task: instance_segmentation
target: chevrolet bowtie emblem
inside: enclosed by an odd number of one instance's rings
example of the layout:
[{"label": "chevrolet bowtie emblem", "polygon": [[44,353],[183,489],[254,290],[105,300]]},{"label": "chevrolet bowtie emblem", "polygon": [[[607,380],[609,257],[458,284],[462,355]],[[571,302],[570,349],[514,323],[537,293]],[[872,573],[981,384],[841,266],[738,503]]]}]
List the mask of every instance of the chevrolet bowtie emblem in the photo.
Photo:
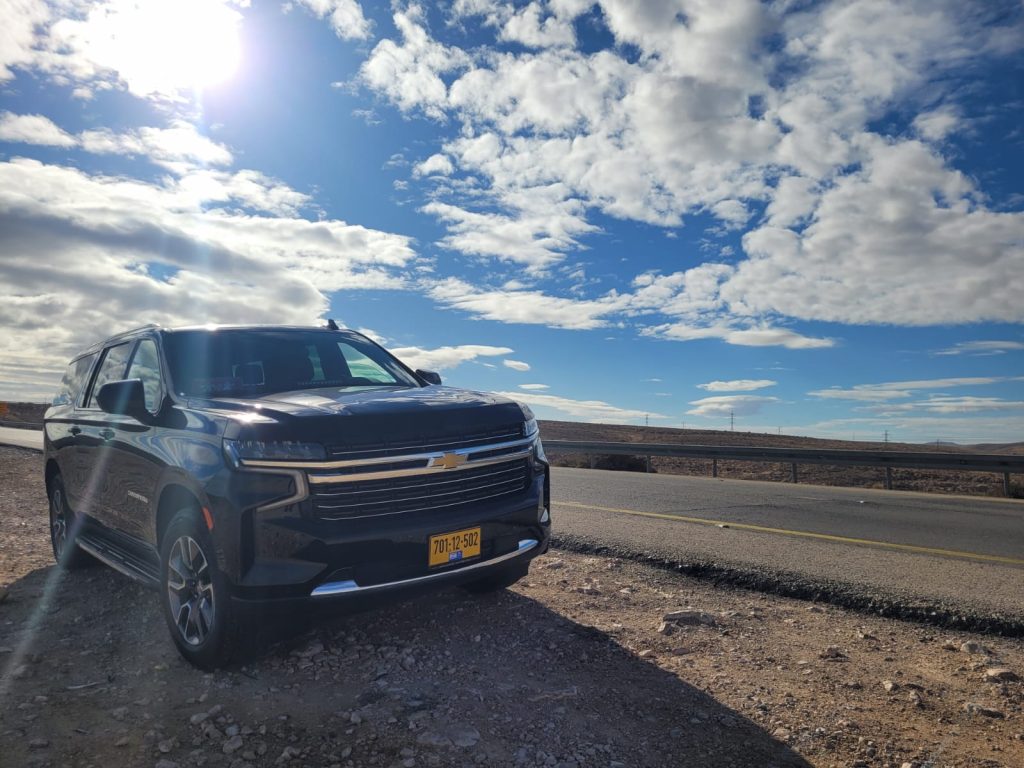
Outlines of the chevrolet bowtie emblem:
[{"label": "chevrolet bowtie emblem", "polygon": [[463,454],[453,453],[445,453],[444,455],[433,459],[431,466],[437,468],[443,468],[447,470],[454,469],[467,462],[467,456]]}]

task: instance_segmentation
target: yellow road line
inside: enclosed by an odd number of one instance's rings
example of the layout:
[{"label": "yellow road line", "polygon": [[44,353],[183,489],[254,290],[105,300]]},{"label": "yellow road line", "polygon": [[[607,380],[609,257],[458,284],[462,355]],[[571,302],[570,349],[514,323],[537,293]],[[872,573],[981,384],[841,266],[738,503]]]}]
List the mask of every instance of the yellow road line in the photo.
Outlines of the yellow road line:
[{"label": "yellow road line", "polygon": [[918,553],[1005,564],[1024,566],[1024,559],[904,544],[819,533],[770,527],[744,523],[687,516],[599,506],[572,502],[555,501],[553,505],[600,511],[713,526],[726,526],[735,529],[836,542]]}]

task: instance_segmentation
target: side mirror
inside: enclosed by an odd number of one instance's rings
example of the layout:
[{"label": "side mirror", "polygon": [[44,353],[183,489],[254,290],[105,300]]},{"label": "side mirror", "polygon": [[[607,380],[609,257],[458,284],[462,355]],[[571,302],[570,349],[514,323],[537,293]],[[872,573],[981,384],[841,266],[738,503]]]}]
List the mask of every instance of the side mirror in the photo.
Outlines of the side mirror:
[{"label": "side mirror", "polygon": [[95,397],[99,406],[104,412],[112,414],[120,414],[132,416],[140,420],[148,414],[145,402],[145,393],[143,384],[140,379],[130,379],[110,382],[102,386]]},{"label": "side mirror", "polygon": [[442,380],[440,375],[436,372],[417,369],[416,373],[418,376],[429,384],[434,385],[442,385]]}]

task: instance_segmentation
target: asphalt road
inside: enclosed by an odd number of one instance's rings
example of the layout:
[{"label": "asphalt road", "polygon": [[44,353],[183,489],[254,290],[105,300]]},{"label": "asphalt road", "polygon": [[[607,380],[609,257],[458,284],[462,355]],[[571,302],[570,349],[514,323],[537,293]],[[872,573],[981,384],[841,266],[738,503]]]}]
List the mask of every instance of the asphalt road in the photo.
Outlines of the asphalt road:
[{"label": "asphalt road", "polygon": [[[740,583],[770,584],[774,580],[791,593],[859,595],[870,603],[890,601],[921,606],[921,611],[944,610],[979,616],[1007,616],[1024,625],[1024,505],[1022,501],[652,474],[554,468],[552,483],[555,534],[565,543],[586,548],[604,547],[685,564],[704,564],[741,575]],[[41,432],[0,427],[0,444],[41,449]]]},{"label": "asphalt road", "polygon": [[20,447],[38,450],[42,450],[42,431],[25,429],[0,427],[0,444]]},{"label": "asphalt road", "polygon": [[803,592],[830,594],[838,589],[932,607],[960,609],[966,613],[1024,618],[1024,501],[676,476],[555,468],[552,479],[554,529],[559,537],[578,544],[637,552],[681,563],[700,563],[762,576],[783,573],[804,583]]}]

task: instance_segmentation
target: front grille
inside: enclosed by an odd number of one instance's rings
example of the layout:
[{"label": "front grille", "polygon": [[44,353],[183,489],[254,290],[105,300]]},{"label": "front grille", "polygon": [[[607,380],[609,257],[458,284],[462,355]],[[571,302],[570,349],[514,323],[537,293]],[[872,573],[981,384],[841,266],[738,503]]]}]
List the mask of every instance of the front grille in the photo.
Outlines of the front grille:
[{"label": "front grille", "polygon": [[512,424],[477,432],[440,437],[436,435],[428,438],[393,441],[369,441],[365,443],[350,442],[344,445],[328,445],[327,450],[330,459],[339,460],[393,456],[443,451],[516,440],[523,437],[522,424]]},{"label": "front grille", "polygon": [[529,482],[529,462],[523,458],[509,461],[449,473],[441,472],[394,479],[340,482],[313,486],[311,497],[315,514],[322,519],[339,519],[424,511],[512,496],[524,492]]}]

